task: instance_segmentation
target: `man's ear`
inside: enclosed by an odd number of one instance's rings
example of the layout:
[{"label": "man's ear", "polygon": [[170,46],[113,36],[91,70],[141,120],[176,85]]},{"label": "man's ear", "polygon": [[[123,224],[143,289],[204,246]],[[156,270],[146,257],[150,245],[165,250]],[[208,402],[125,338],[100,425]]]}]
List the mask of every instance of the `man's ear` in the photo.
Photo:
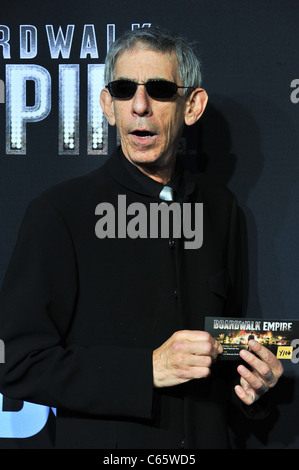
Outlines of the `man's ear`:
[{"label": "man's ear", "polygon": [[185,124],[189,126],[193,125],[199,120],[205,109],[208,101],[208,96],[205,90],[201,88],[196,88],[192,92],[188,98],[186,103],[185,116]]},{"label": "man's ear", "polygon": [[105,88],[101,91],[100,98],[100,103],[103,111],[108,121],[111,126],[114,126],[116,122],[115,121],[114,111],[113,100],[107,88]]}]

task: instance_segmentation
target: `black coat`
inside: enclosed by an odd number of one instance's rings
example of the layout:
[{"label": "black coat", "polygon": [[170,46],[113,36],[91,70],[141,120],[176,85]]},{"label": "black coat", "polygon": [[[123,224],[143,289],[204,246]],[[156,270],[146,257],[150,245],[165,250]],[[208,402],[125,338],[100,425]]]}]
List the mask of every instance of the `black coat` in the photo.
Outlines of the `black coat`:
[{"label": "black coat", "polygon": [[2,288],[0,306],[0,333],[5,343],[6,363],[0,369],[0,390],[5,396],[57,407],[56,432],[56,446],[85,448],[176,448],[182,445],[191,448],[210,448],[227,447],[226,410],[231,388],[223,363],[216,364],[210,377],[172,388],[152,389],[152,352],[180,328],[204,330],[204,316],[241,315],[240,279],[241,275],[237,201],[228,189],[206,181],[204,175],[183,174],[183,201],[202,202],[204,214],[202,247],[196,250],[182,248],[183,241],[177,239],[174,244],[167,238],[97,238],[95,228],[99,216],[95,214],[95,207],[102,202],[110,202],[116,207],[118,194],[126,195],[127,204],[138,201],[146,205],[157,201],[120,163],[120,152],[116,151],[101,168],[86,175],[58,185],[48,190],[30,203],[23,221],[16,246]]}]

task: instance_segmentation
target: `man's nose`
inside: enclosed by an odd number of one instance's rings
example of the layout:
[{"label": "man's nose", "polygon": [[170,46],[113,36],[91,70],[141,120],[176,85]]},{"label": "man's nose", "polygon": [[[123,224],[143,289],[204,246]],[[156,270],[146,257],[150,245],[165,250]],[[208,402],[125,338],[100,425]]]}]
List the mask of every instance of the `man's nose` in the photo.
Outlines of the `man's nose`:
[{"label": "man's nose", "polygon": [[142,83],[141,85],[138,85],[136,92],[133,98],[132,99],[132,110],[133,114],[136,114],[141,116],[150,114],[151,110],[151,100],[148,94],[145,87]]}]

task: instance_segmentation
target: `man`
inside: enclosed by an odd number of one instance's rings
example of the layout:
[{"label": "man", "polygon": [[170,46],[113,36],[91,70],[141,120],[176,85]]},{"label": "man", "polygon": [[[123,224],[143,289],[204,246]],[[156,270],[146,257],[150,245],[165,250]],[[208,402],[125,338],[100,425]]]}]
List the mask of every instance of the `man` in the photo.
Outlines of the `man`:
[{"label": "man", "polygon": [[[110,124],[117,126],[122,144],[99,170],[49,189],[31,203],[24,219],[17,244],[2,288],[0,331],[6,347],[6,363],[0,371],[1,392],[6,396],[57,407],[56,447],[74,448],[228,448],[226,414],[234,377],[229,368],[216,359],[223,349],[204,329],[204,316],[240,316],[240,248],[238,230],[238,211],[236,200],[228,190],[182,169],[176,159],[178,146],[184,125],[193,125],[203,113],[207,102],[206,92],[201,88],[199,64],[192,50],[184,40],[160,29],[152,28],[127,33],[110,47],[106,62],[106,86],[101,95],[101,105]],[[125,216],[133,215],[137,202],[149,215],[154,204],[160,203],[165,188],[170,187],[171,197],[183,208],[190,207],[194,223],[201,203],[203,207],[204,242],[201,247],[186,249],[184,237],[148,236],[131,236],[121,227]],[[240,383],[234,387],[239,404],[255,413],[255,403],[261,395],[274,386],[282,373],[281,363],[267,350],[253,341],[249,346],[256,356],[245,350],[240,354],[249,367],[239,364]],[[127,227],[135,220],[129,217]]]}]

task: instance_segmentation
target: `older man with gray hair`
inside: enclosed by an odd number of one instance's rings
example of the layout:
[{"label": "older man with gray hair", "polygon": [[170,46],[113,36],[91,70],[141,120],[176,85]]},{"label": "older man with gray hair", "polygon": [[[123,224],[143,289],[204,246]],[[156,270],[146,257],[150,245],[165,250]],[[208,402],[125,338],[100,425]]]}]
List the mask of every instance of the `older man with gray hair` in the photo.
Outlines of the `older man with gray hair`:
[{"label": "older man with gray hair", "polygon": [[[1,393],[10,397],[57,407],[55,448],[229,448],[227,429],[228,402],[249,409],[251,414],[257,414],[258,398],[274,386],[282,373],[281,363],[266,349],[254,342],[243,358],[249,365],[229,366],[217,360],[223,348],[204,328],[205,316],[241,316],[242,275],[237,201],[228,189],[206,179],[204,174],[191,174],[177,159],[178,147],[184,127],[196,124],[204,111],[208,97],[201,85],[200,63],[186,39],[159,28],[148,28],[126,33],[111,46],[106,61],[106,85],[100,94],[101,105],[110,125],[117,126],[121,144],[102,167],[86,175],[60,184],[45,191],[30,204],[23,221],[16,247],[3,284],[0,301],[0,331],[5,342],[7,360],[0,372]],[[152,204],[178,204],[189,209],[193,222],[199,207],[203,208],[204,239],[201,248],[185,249],[184,237],[164,236],[129,237],[125,230],[115,231],[116,236],[98,236],[95,227],[101,214],[95,210],[105,202],[116,207],[120,195],[127,196],[129,223],[137,225],[134,203],[142,204],[149,212]],[[114,224],[120,225],[121,211]]]}]

